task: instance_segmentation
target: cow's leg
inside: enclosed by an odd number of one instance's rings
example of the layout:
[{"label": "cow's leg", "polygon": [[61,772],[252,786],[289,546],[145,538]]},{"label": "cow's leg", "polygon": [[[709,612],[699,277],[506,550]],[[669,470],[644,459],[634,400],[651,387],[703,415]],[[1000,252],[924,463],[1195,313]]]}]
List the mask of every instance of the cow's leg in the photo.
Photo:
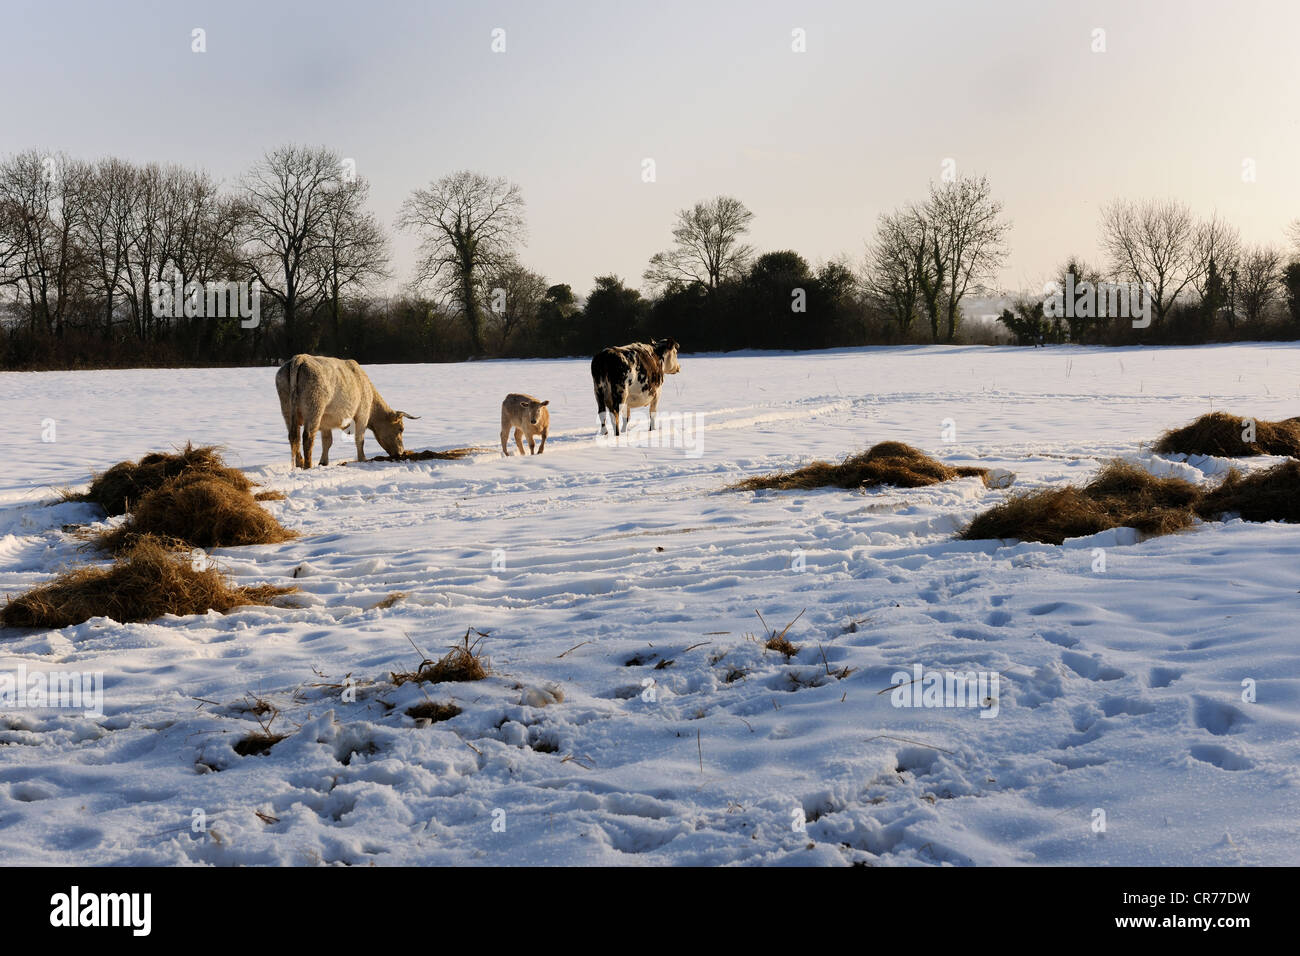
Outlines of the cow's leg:
[{"label": "cow's leg", "polygon": [[536,442],[535,433],[530,431],[528,434],[528,442],[530,454],[536,454],[536,450],[535,448]]},{"label": "cow's leg", "polygon": [[540,454],[544,452],[544,450],[548,432],[548,429],[544,429],[541,433],[541,440],[540,447],[537,453]]},{"label": "cow's leg", "polygon": [[503,455],[508,457],[510,453],[508,450],[508,440],[510,432],[510,428],[508,425],[503,427],[500,433],[500,438]]},{"label": "cow's leg", "polygon": [[521,456],[524,454],[524,448],[522,439],[523,429],[516,427],[514,431],[514,440]]},{"label": "cow's leg", "polygon": [[654,392],[651,398],[648,411],[649,423],[649,431],[655,430],[656,422],[658,397],[658,393]]},{"label": "cow's leg", "polygon": [[354,439],[356,451],[356,462],[362,462],[366,461],[364,450],[365,433],[367,425],[364,423],[357,422],[354,417],[353,425],[354,431]]},{"label": "cow's leg", "polygon": [[[612,392],[610,406],[610,413],[613,419],[615,437],[620,436],[619,420],[625,395],[625,390],[621,388],[614,388]],[[624,423],[624,430],[627,428]]]},{"label": "cow's leg", "polygon": [[322,429],[321,434],[322,456],[321,454],[320,465],[324,466],[328,465],[328,458],[333,439],[332,436],[332,429]]},{"label": "cow's leg", "polygon": [[607,434],[607,411],[604,392],[600,382],[595,382],[594,387],[598,408],[598,417],[601,427],[601,434]]},{"label": "cow's leg", "polygon": [[296,468],[303,467],[301,452],[302,427],[295,423],[288,425],[288,440],[290,445],[291,451],[292,466]]},{"label": "cow's leg", "polygon": [[312,468],[312,459],[316,428],[312,423],[304,424],[302,442],[303,466],[306,470]]}]

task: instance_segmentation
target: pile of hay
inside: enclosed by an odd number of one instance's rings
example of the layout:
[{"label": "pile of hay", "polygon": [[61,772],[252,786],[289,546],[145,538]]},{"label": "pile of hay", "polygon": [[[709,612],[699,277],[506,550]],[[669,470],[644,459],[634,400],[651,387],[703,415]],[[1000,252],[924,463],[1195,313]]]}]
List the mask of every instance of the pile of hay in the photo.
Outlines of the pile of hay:
[{"label": "pile of hay", "polygon": [[[1202,416],[1186,426],[1165,432],[1154,446],[1154,451],[1161,454],[1176,453],[1191,455],[1211,455],[1219,457],[1237,457],[1261,455],[1277,455],[1300,457],[1300,418],[1291,418],[1277,423],[1219,412]],[[1255,441],[1249,443],[1242,438],[1252,420],[1254,424]]]},{"label": "pile of hay", "polygon": [[201,614],[213,609],[223,614],[239,606],[269,604],[273,598],[297,589],[271,586],[233,587],[216,569],[195,570],[187,558],[176,556],[150,536],[135,540],[108,568],[78,568],[7,602],[0,612],[0,624],[17,627],[59,628],[79,624],[93,617],[104,616],[120,623],[143,622],[168,614],[182,615]]},{"label": "pile of hay", "polygon": [[1194,524],[1203,492],[1196,486],[1179,478],[1158,478],[1129,463],[1113,460],[1104,466],[1093,480],[1081,488],[1073,486],[1035,491],[1015,496],[976,517],[960,537],[967,540],[1012,538],[1060,545],[1066,538],[1080,537],[1117,527],[1132,527],[1147,535],[1169,534]]},{"label": "pile of hay", "polygon": [[729,486],[730,490],[770,490],[812,489],[825,487],[854,488],[887,485],[908,488],[927,486],[961,477],[980,477],[988,485],[989,469],[970,467],[951,467],[902,442],[882,442],[865,451],[848,457],[838,464],[818,461],[791,472],[754,476]]},{"label": "pile of hay", "polygon": [[976,517],[960,537],[967,540],[1004,539],[1060,544],[1067,538],[1080,537],[1117,527],[1131,527],[1148,536],[1165,535],[1190,527],[1198,517],[1209,521],[1234,512],[1244,520],[1257,522],[1274,521],[1300,523],[1300,462],[1288,461],[1245,477],[1234,469],[1213,489],[1206,489],[1177,478],[1158,478],[1127,462],[1111,461],[1086,485],[1039,490],[1013,497]]},{"label": "pile of hay", "polygon": [[123,461],[94,477],[87,492],[64,494],[64,500],[97,503],[110,517],[126,513],[148,493],[160,487],[169,480],[182,475],[201,475],[221,481],[243,491],[249,491],[253,485],[242,472],[226,466],[214,446],[195,447],[189,442],[179,454],[153,453],[146,455],[137,462]]},{"label": "pile of hay", "polygon": [[1255,522],[1276,521],[1300,523],[1300,462],[1290,460],[1246,476],[1234,469],[1229,472],[1218,486],[1206,494],[1198,509],[1203,518],[1212,519],[1227,513],[1237,513],[1243,520]]},{"label": "pile of hay", "polygon": [[149,492],[134,505],[124,524],[100,536],[100,544],[117,553],[142,536],[150,536],[182,546],[205,548],[277,543],[295,538],[297,533],[285,528],[259,504],[246,480],[243,486],[203,471],[184,471]]}]

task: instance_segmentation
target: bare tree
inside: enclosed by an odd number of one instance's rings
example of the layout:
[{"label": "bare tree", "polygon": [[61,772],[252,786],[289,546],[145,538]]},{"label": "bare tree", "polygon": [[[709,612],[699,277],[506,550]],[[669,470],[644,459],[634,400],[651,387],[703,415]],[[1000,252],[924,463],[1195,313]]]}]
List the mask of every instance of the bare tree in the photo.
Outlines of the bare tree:
[{"label": "bare tree", "polygon": [[144,337],[148,325],[150,304],[149,283],[162,277],[164,253],[160,219],[163,200],[165,173],[156,163],[137,168],[127,224],[126,260],[124,264],[121,290],[129,306],[132,326],[137,336]]},{"label": "bare tree", "polygon": [[369,183],[360,177],[340,180],[328,193],[316,263],[324,303],[329,307],[335,354],[341,356],[343,347],[340,301],[342,293],[363,289],[373,281],[387,276],[389,255],[387,236],[377,218],[365,208],[369,193]]},{"label": "bare tree", "polygon": [[[863,284],[867,294],[882,302],[893,317],[901,333],[907,336],[922,308],[922,278],[927,266],[929,223],[912,207],[879,216],[875,238],[868,245]],[[927,287],[937,291],[937,283],[930,282]],[[934,313],[937,328],[937,304]],[[931,304],[937,303],[937,299],[931,298]]]},{"label": "bare tree", "polygon": [[0,286],[15,285],[22,281],[24,273],[24,220],[22,211],[17,203],[4,192],[3,182],[4,168],[0,166]]},{"label": "bare tree", "polygon": [[1162,322],[1180,294],[1200,281],[1209,264],[1204,257],[1203,230],[1187,207],[1176,200],[1156,201],[1139,201],[1115,200],[1102,208],[1102,245],[1111,258],[1115,274],[1142,284],[1150,291],[1154,321]]},{"label": "bare tree", "polygon": [[272,150],[245,178],[243,186],[242,243],[246,267],[283,311],[287,351],[295,353],[298,343],[297,317],[311,308],[322,293],[321,274],[313,265],[317,264],[332,194],[342,176],[340,156],[332,150],[291,145]]},{"label": "bare tree", "polygon": [[106,336],[112,337],[116,298],[123,285],[129,262],[129,248],[131,243],[130,220],[138,171],[129,163],[115,158],[107,158],[86,169],[84,186],[80,195],[79,240],[83,245],[94,280],[96,292],[103,302],[103,329]]},{"label": "bare tree", "polygon": [[485,275],[484,288],[487,308],[496,339],[496,351],[505,353],[514,339],[537,320],[542,303],[548,290],[548,284],[545,278],[513,260]]},{"label": "bare tree", "polygon": [[700,283],[712,292],[724,280],[734,278],[741,274],[753,253],[752,247],[743,243],[742,238],[748,231],[753,215],[739,200],[726,196],[720,196],[679,211],[673,232],[674,244],[671,249],[653,255],[643,277],[652,288]]},{"label": "bare tree", "polygon": [[1237,268],[1241,247],[1240,236],[1237,229],[1215,214],[1208,219],[1198,223],[1195,234],[1194,243],[1197,267],[1193,283],[1198,294],[1204,297],[1209,273],[1209,265],[1212,260],[1220,274],[1226,275]]},{"label": "bare tree", "polygon": [[402,205],[397,222],[399,228],[413,231],[420,238],[420,257],[414,283],[418,287],[429,287],[448,296],[459,305],[476,353],[483,353],[484,341],[481,301],[481,282],[485,273],[502,267],[511,260],[524,235],[523,200],[519,187],[502,178],[491,178],[463,169],[433,182],[426,188],[415,190]]},{"label": "bare tree", "polygon": [[1281,277],[1285,256],[1275,246],[1255,245],[1243,248],[1237,272],[1237,298],[1247,323],[1254,325],[1260,321],[1269,305],[1281,297]]},{"label": "bare tree", "polygon": [[79,196],[86,180],[85,165],[60,154],[47,154],[32,150],[10,157],[0,168],[0,207],[4,207],[18,234],[10,239],[10,283],[19,286],[19,295],[26,299],[30,327],[61,338],[71,303],[81,292],[85,269],[76,238],[81,203]]},{"label": "bare tree", "polygon": [[932,184],[923,212],[931,227],[931,266],[938,277],[943,310],[946,322],[945,339],[953,342],[960,320],[960,304],[967,292],[978,290],[984,281],[992,278],[1005,259],[1006,251],[1004,244],[1010,226],[1001,217],[1003,205],[992,197],[991,187],[986,177],[964,177],[939,185]]}]

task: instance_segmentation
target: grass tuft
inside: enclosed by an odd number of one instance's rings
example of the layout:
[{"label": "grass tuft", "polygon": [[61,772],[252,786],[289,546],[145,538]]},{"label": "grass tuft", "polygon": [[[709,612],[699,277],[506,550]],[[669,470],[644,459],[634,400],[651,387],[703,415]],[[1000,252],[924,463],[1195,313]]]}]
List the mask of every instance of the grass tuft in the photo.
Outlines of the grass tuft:
[{"label": "grass tuft", "polygon": [[[423,659],[416,671],[391,673],[393,683],[398,686],[413,680],[423,683],[462,682],[482,680],[492,673],[490,659],[480,653],[478,648],[487,635],[474,629],[468,628],[461,644],[452,646],[448,653],[437,661]],[[470,633],[479,635],[471,644]]]}]

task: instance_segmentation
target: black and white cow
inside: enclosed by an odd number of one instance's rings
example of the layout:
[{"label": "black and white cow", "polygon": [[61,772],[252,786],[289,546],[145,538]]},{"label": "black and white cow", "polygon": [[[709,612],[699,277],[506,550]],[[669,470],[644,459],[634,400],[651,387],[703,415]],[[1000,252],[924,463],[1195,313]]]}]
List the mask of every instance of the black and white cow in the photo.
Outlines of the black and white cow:
[{"label": "black and white cow", "polygon": [[606,348],[592,358],[591,368],[602,434],[607,434],[607,413],[612,414],[615,437],[620,434],[619,417],[621,408],[625,407],[622,430],[626,431],[631,409],[649,405],[650,430],[654,430],[660,391],[666,374],[676,374],[681,370],[677,359],[678,343],[672,338],[654,340],[651,344],[639,343]]}]

